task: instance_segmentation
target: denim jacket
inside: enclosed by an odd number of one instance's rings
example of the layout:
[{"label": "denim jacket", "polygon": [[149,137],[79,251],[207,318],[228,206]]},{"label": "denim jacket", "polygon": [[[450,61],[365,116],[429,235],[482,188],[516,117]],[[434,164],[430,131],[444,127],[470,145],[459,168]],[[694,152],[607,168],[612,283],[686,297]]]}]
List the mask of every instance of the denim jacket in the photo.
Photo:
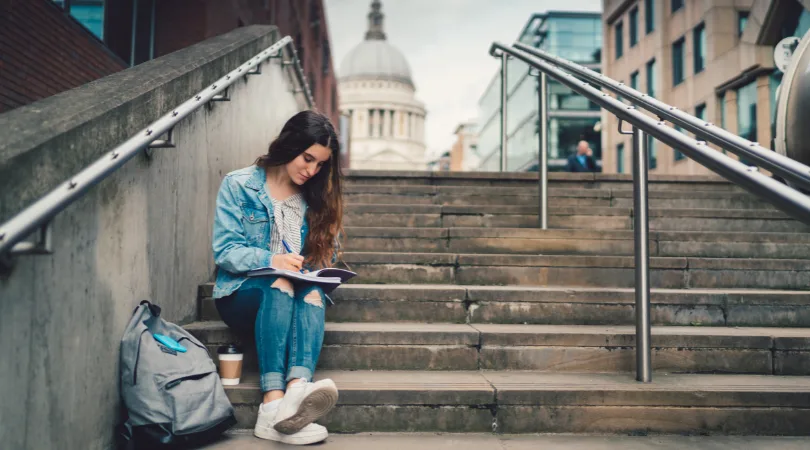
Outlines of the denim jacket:
[{"label": "denim jacket", "polygon": [[[248,277],[243,274],[250,270],[270,266],[274,253],[268,249],[274,220],[273,204],[265,188],[266,174],[261,167],[251,166],[227,174],[222,183],[217,196],[213,232],[213,252],[215,263],[218,267],[213,297],[218,298],[224,297],[236,291]],[[301,242],[305,243],[308,230],[305,204],[303,213],[304,219],[301,231]]]}]

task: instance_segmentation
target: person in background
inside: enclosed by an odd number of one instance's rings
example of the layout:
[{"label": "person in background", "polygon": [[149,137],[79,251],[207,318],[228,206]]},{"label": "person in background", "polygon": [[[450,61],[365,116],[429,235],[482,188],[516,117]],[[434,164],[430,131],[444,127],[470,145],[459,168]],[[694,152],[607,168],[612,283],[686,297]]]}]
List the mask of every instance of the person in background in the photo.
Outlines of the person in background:
[{"label": "person in background", "polygon": [[582,140],[578,142],[576,154],[569,156],[566,168],[567,172],[600,172],[595,161],[592,156],[593,152],[587,141]]}]

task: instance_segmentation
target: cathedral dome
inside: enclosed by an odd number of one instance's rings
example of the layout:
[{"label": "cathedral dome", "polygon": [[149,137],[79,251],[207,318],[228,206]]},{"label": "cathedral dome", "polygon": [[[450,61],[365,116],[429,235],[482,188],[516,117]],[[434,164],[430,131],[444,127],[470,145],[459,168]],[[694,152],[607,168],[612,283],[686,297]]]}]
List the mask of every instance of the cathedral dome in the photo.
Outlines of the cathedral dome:
[{"label": "cathedral dome", "polygon": [[374,0],[371,5],[371,9],[368,15],[368,30],[363,41],[351,50],[342,60],[339,71],[339,80],[344,81],[367,78],[395,81],[405,83],[413,87],[410,68],[404,56],[398,49],[387,42],[383,24],[384,16],[381,10],[382,6],[380,0]]},{"label": "cathedral dome", "polygon": [[413,85],[409,66],[403,54],[385,40],[373,39],[363,41],[348,53],[340,65],[339,76],[340,80],[347,80],[355,78],[371,78],[398,81]]}]

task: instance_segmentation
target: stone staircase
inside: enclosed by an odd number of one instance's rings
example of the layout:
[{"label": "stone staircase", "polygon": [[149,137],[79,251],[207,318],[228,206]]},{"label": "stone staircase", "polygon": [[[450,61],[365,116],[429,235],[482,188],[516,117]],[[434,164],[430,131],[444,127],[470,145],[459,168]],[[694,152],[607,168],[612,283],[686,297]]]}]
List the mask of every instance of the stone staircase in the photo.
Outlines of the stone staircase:
[{"label": "stone staircase", "polygon": [[[550,230],[537,230],[537,174],[390,172],[354,172],[346,178],[346,264],[361,276],[334,292],[335,306],[328,308],[325,340],[316,378],[333,377],[341,391],[338,406],[322,421],[332,432],[417,431],[524,433],[700,433],[810,435],[810,273],[810,229],[734,186],[712,177],[650,177],[653,384],[635,382],[632,204],[632,183],[622,175],[550,174]],[[260,401],[255,350],[248,344],[243,384],[228,389],[242,428],[252,428]],[[186,326],[211,348],[239,339],[219,320],[208,283],[199,288],[199,321]]]}]

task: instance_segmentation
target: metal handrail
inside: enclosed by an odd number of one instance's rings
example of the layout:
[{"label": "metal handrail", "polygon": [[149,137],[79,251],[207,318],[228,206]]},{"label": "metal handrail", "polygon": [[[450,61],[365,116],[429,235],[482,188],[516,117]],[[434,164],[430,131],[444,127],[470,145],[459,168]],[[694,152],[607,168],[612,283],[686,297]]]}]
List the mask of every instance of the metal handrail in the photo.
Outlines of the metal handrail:
[{"label": "metal handrail", "polygon": [[[108,152],[65,182],[45,195],[0,226],[0,256],[26,254],[50,254],[50,222],[53,217],[79,198],[91,188],[106,178],[143,150],[174,147],[172,136],[174,126],[197,109],[211,102],[230,100],[227,91],[231,85],[244,77],[261,74],[261,63],[273,58],[282,58],[282,67],[293,66],[301,88],[293,91],[297,93],[303,93],[310,108],[314,106],[311,92],[301,66],[291,37],[286,36],[199,92],[197,94]],[[24,241],[29,235],[39,229],[39,239],[36,243]],[[283,48],[288,45],[291,50],[292,59],[285,62]],[[165,135],[166,139],[157,139]]]},{"label": "metal handrail", "polygon": [[493,42],[489,53],[504,52],[525,62],[536,69],[547,74],[611,113],[621,120],[627,122],[651,135],[660,141],[681,152],[699,163],[752,193],[764,198],[797,220],[810,224],[810,197],[761,173],[754,167],[750,167],[708,147],[705,141],[694,139],[666,125],[665,121],[657,121],[637,110],[635,106],[629,106],[601,91],[578,79],[573,75],[523,51]]},{"label": "metal handrail", "polygon": [[810,191],[810,167],[732,133],[707,121],[691,115],[602,74],[539,49],[517,42],[514,47],[553,64],[593,84],[622,96],[632,103],[694,134],[699,137],[724,149],[800,186]]},{"label": "metal handrail", "polygon": [[[547,186],[546,147],[542,144],[547,138],[547,124],[542,119],[547,114],[545,76],[550,76],[619,118],[619,133],[632,135],[633,163],[635,274],[636,349],[636,380],[649,383],[652,379],[651,358],[649,221],[648,196],[648,153],[646,133],[659,140],[754,194],[764,198],[798,220],[810,225],[810,197],[759,172],[756,167],[749,167],[738,161],[708,147],[705,141],[694,139],[670,127],[662,120],[656,121],[636,109],[589,85],[588,81],[584,81],[557,67],[565,63],[567,67],[574,64],[556,57],[555,65],[517,47],[508,47],[496,42],[490,48],[490,54],[499,58],[504,65],[508,56],[522,60],[539,73],[541,83],[538,92],[538,114],[540,118],[539,135],[541,140],[539,160],[542,164],[539,170],[540,192],[540,224],[544,230],[547,226]],[[775,159],[759,158],[766,161],[769,167],[783,167]],[[632,131],[626,132],[621,129],[624,121],[629,122],[633,127]],[[687,123],[686,118],[676,114],[679,123]],[[506,105],[502,103],[500,108],[505,109]],[[791,172],[786,168],[781,173]],[[505,145],[500,150],[505,153]]]}]

